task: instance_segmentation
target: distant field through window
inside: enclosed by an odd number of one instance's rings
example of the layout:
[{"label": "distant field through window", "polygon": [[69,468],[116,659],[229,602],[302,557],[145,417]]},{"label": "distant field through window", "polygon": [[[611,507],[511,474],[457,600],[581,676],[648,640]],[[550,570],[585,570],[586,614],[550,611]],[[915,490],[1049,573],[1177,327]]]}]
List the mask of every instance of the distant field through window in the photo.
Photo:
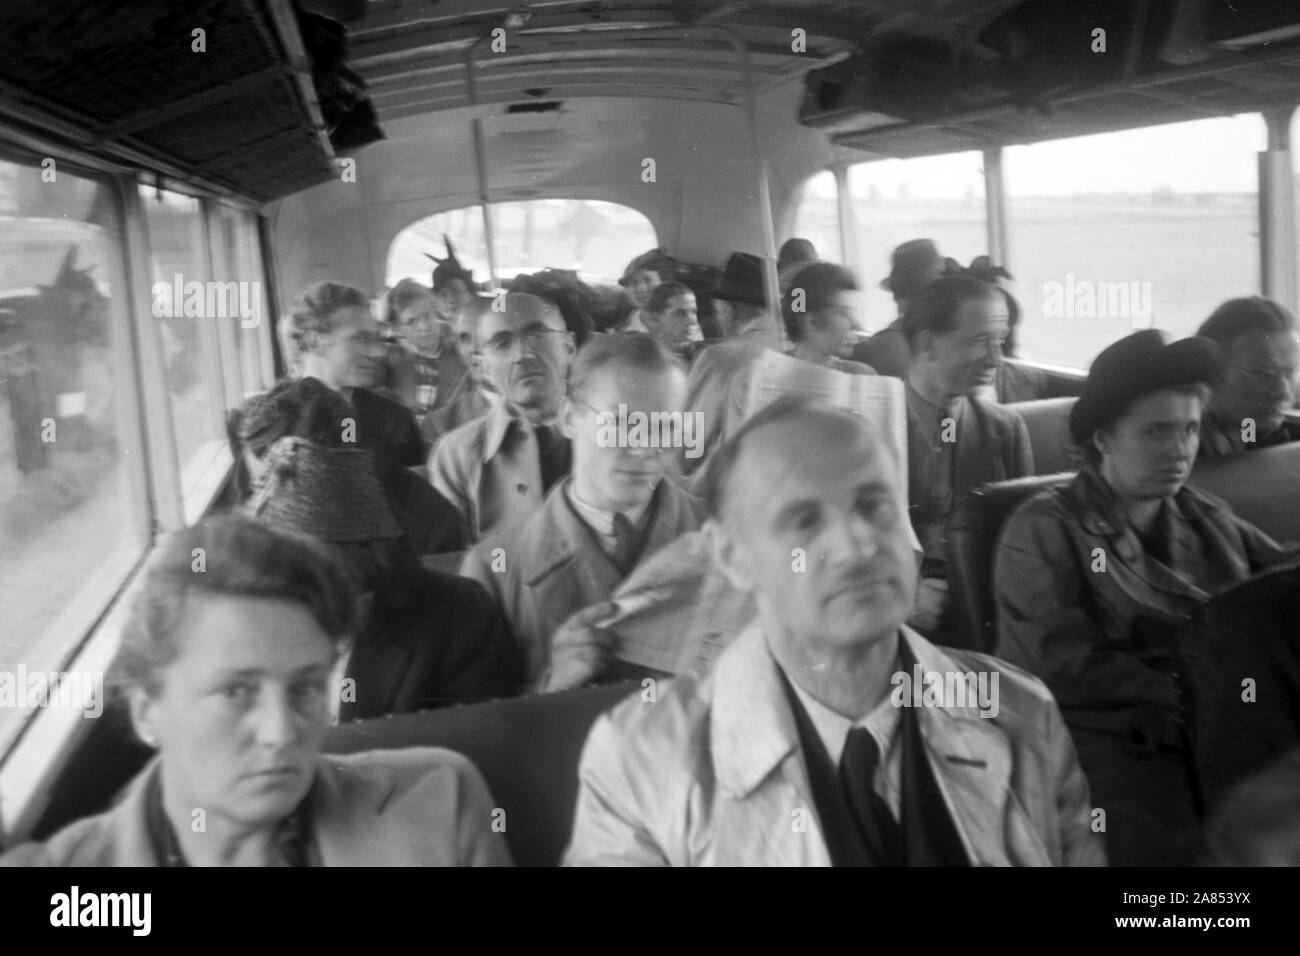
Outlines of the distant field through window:
[{"label": "distant field through window", "polygon": [[1173,338],[1188,336],[1223,300],[1260,292],[1257,222],[1257,154],[1266,145],[1263,119],[1251,114],[1007,148],[1004,160],[1010,239],[1010,267],[1024,318],[1019,335],[1021,357],[1083,369],[1109,343],[1142,327],[1157,327]]},{"label": "distant field through window", "polygon": [[[547,199],[495,204],[493,210],[498,279],[504,283],[518,275],[553,268],[576,271],[586,277],[610,281],[618,279],[629,262],[638,255],[658,245],[654,229],[644,214],[618,204],[593,200]],[[485,283],[490,279],[481,207],[475,206],[435,214],[410,225],[396,236],[388,252],[385,283],[390,286],[407,277],[429,284],[434,263],[426,255],[445,257],[444,235],[450,238],[460,261],[472,270],[476,282]]]}]

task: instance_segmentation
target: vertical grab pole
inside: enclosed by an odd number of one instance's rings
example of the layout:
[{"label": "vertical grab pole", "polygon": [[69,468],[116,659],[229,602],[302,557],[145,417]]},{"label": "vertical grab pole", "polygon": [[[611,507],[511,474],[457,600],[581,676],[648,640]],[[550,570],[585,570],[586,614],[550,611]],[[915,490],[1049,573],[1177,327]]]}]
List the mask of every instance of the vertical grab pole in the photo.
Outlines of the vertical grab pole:
[{"label": "vertical grab pole", "polygon": [[1290,141],[1290,125],[1294,108],[1288,107],[1263,113],[1267,128],[1267,150],[1258,154],[1258,201],[1261,291],[1263,295],[1280,302],[1294,313],[1297,305],[1296,233],[1295,204]]},{"label": "vertical grab pole", "polygon": [[[497,284],[497,268],[488,172],[482,118],[475,113],[472,120],[473,143],[479,190],[479,198],[482,214],[490,280],[490,287],[495,288]],[[466,77],[468,98],[471,110],[478,106],[475,67],[477,54],[484,42],[490,39],[490,35],[480,38],[471,45],[466,58]]]},{"label": "vertical grab pole", "polygon": [[764,243],[763,267],[765,295],[771,315],[778,320],[775,325],[784,340],[784,324],[779,320],[781,300],[776,263],[777,253],[769,184],[768,165],[760,150],[756,105],[748,46],[742,38],[727,28],[711,25],[706,27],[725,37],[740,56],[744,78],[745,99],[751,152],[757,163],[758,191]]}]

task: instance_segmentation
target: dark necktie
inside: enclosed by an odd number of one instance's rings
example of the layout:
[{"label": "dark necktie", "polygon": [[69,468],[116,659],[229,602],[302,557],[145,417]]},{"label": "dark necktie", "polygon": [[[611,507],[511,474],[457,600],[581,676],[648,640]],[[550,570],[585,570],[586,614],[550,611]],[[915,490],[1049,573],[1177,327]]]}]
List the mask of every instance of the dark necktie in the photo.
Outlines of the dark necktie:
[{"label": "dark necktie", "polygon": [[547,491],[561,478],[568,473],[570,465],[569,457],[570,447],[568,440],[557,434],[553,427],[546,425],[539,425],[534,428],[539,450],[539,463],[543,488],[543,492]]},{"label": "dark necktie", "polygon": [[874,738],[865,728],[855,727],[848,733],[839,768],[839,782],[861,835],[877,865],[892,866],[902,865],[902,845],[900,828],[887,803],[875,790],[874,779],[880,756],[879,748]]},{"label": "dark necktie", "polygon": [[615,547],[612,559],[617,568],[625,575],[629,573],[636,562],[640,549],[640,535],[625,515],[621,513],[615,513],[613,519],[613,534],[615,541]]}]

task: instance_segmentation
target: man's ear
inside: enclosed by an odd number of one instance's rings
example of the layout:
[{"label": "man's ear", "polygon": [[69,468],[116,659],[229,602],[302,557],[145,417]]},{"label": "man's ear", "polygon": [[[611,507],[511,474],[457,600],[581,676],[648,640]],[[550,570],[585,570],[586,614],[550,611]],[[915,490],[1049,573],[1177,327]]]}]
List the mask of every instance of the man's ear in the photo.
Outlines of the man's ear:
[{"label": "man's ear", "polygon": [[1107,429],[1099,428],[1094,431],[1090,441],[1098,451],[1104,455],[1110,450],[1111,441],[1111,437]]},{"label": "man's ear", "polygon": [[159,718],[157,701],[143,687],[136,685],[128,689],[128,703],[131,722],[137,736],[148,745],[158,748],[159,739],[157,726]]},{"label": "man's ear", "polygon": [[577,405],[566,394],[561,400],[558,420],[562,434],[572,441],[576,439],[576,428],[574,420],[577,413]]},{"label": "man's ear", "polygon": [[915,354],[919,357],[927,359],[935,359],[940,337],[933,329],[922,329],[917,333]]},{"label": "man's ear", "polygon": [[714,518],[709,518],[704,524],[702,529],[709,544],[713,563],[736,589],[746,593],[752,592],[754,588],[753,578],[748,551],[735,537],[725,523]]}]

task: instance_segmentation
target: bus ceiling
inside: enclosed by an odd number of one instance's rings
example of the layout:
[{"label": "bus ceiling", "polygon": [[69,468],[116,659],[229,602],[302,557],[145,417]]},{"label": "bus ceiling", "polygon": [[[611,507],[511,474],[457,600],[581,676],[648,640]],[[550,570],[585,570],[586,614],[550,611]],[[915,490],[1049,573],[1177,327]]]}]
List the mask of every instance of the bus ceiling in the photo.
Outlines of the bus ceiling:
[{"label": "bus ceiling", "polygon": [[[11,134],[38,133],[48,141],[260,204],[339,178],[339,160],[395,129],[408,139],[432,134],[429,118],[475,126],[478,149],[469,197],[488,198],[526,183],[499,176],[485,153],[504,148],[483,131],[485,121],[526,132],[529,122],[614,100],[647,117],[671,103],[694,120],[729,106],[749,115],[733,141],[755,163],[754,196],[762,196],[763,163],[789,160],[772,189],[785,198],[805,173],[804,143],[782,143],[796,116],[821,156],[814,168],[846,160],[936,154],[1295,105],[1300,84],[1300,8],[1267,0],[1096,0],[1069,4],[1050,0],[639,0],[627,3],[545,0],[522,4],[438,0],[195,0],[181,8],[168,0],[141,0],[126,7],[80,0],[11,4],[0,43],[0,119]],[[783,135],[760,140],[755,110],[771,112]],[[520,112],[520,105],[556,103],[551,113]],[[466,189],[442,191],[443,202],[463,202]],[[550,182],[559,192],[597,183]],[[761,201],[765,221],[781,204]]]}]

